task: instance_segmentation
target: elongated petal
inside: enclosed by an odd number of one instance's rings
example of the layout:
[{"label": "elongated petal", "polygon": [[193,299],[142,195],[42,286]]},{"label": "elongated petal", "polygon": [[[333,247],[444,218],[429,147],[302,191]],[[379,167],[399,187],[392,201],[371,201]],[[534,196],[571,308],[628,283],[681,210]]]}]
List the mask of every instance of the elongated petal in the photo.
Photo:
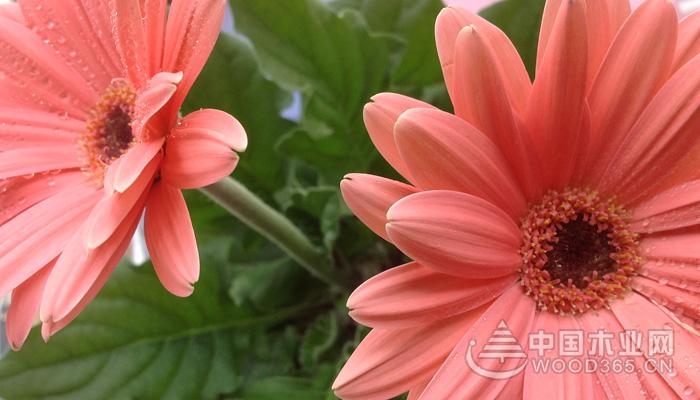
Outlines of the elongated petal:
[{"label": "elongated petal", "polygon": [[20,213],[36,204],[57,194],[67,187],[79,187],[86,179],[85,174],[77,170],[68,170],[68,171],[56,174],[40,174],[30,178],[21,177],[10,179],[0,184],[0,225],[11,219]]},{"label": "elongated petal", "polygon": [[[41,0],[24,0],[19,3],[23,12],[29,23],[44,40],[59,53],[64,60],[66,65],[71,65],[76,72],[85,78],[84,87],[91,88],[96,93],[100,93],[109,84],[111,79],[115,77],[125,77],[112,33],[111,16],[111,7],[108,1],[76,0],[67,0],[48,2]],[[81,44],[80,51],[76,51],[76,42]]]},{"label": "elongated petal", "polygon": [[[673,362],[673,371],[659,371],[659,374],[676,393],[678,397],[687,396],[687,393],[700,393],[700,386],[695,369],[700,361],[700,342],[697,337],[688,332],[684,328],[672,321],[659,307],[633,292],[626,301],[618,301],[611,304],[612,311],[621,324],[627,328],[640,330],[644,332],[663,330],[670,330],[673,337],[673,353],[669,356]],[[642,346],[641,350],[648,359],[654,355],[649,352],[649,346]]]},{"label": "elongated petal", "polygon": [[370,229],[385,240],[389,240],[385,227],[387,220],[386,215],[389,208],[396,202],[402,198],[419,191],[412,186],[396,181],[372,175],[362,174],[347,174],[340,184],[341,192],[346,203],[352,212]]},{"label": "elongated petal", "polygon": [[461,30],[457,38],[457,46],[455,52],[455,69],[460,72],[455,75],[456,86],[453,101],[456,114],[487,135],[500,149],[517,177],[521,187],[528,198],[535,198],[541,190],[538,178],[540,174],[537,170],[539,166],[539,161],[531,150],[532,144],[520,121],[519,116],[515,114],[506,87],[508,77],[518,72],[503,69],[495,55],[503,49],[495,49],[492,44],[486,41],[487,37],[476,26],[470,25]]},{"label": "elongated petal", "polygon": [[113,30],[116,44],[123,64],[128,72],[127,78],[137,87],[141,87],[148,78],[151,72],[146,68],[148,59],[146,44],[146,35],[144,29],[144,12],[142,9],[143,1],[123,1],[113,0],[111,2],[114,27]]},{"label": "elongated petal", "polygon": [[[598,399],[596,390],[595,375],[590,373],[576,373],[571,371],[555,372],[550,369],[546,371],[536,371],[532,368],[527,368],[524,373],[523,399],[532,400],[549,398],[553,399],[572,400],[581,399],[594,400]],[[581,330],[573,316],[561,316],[548,312],[538,312],[533,324],[534,334],[541,332],[558,334],[558,332],[567,330],[572,331]],[[563,349],[562,344],[558,343],[550,354],[544,353],[540,354],[537,350],[530,348],[528,356],[530,360],[535,360],[548,357]],[[567,362],[576,357],[561,357]]]},{"label": "elongated petal", "polygon": [[[683,289],[678,288],[668,284],[668,277],[660,282],[642,277],[636,277],[632,282],[632,286],[636,292],[657,304],[662,305],[672,313],[675,318],[691,327],[700,328],[700,293],[693,292]],[[696,287],[700,284],[700,280],[696,279],[689,283]]]},{"label": "elongated petal", "polygon": [[[593,360],[599,365],[611,357],[608,352],[606,355],[606,349],[600,350],[599,343],[604,340],[594,338],[596,334],[608,332],[619,335],[606,344],[615,356],[624,350],[620,344],[619,333],[627,329],[631,329],[635,327],[619,323],[610,311],[605,310],[597,313],[587,312],[577,317],[577,321],[584,332],[583,345],[587,357]],[[602,368],[597,368],[593,375],[605,394],[602,398],[622,398],[634,400],[643,400],[647,399],[644,388],[645,373],[640,369],[630,373],[618,374],[612,374]]]},{"label": "elongated petal", "polygon": [[483,134],[461,119],[443,111],[427,109],[412,109],[402,114],[395,127],[395,139],[401,156],[404,160],[417,186],[426,190],[442,189],[460,191],[486,199],[504,210],[516,220],[523,216],[526,206],[526,201],[505,159],[496,146]]},{"label": "elongated petal", "polygon": [[387,270],[365,282],[353,292],[347,302],[351,317],[361,324],[376,328],[394,329],[426,324],[474,309],[492,301],[515,282],[516,276],[507,277],[490,280],[466,280],[435,272],[431,269],[414,262]]},{"label": "elongated petal", "polygon": [[399,155],[394,139],[394,125],[401,114],[405,111],[412,108],[435,108],[431,105],[402,95],[391,93],[381,93],[372,97],[372,102],[365,105],[363,114],[364,122],[369,134],[370,138],[377,149],[387,162],[408,181],[412,181],[410,173],[404,162]]},{"label": "elongated petal", "polygon": [[636,232],[650,233],[681,228],[696,225],[700,219],[700,181],[693,181],[667,190],[636,206],[633,211],[631,219],[630,226]]},{"label": "elongated petal", "polygon": [[700,246],[696,245],[700,239],[700,233],[694,231],[684,232],[682,231],[678,233],[667,233],[644,238],[640,242],[639,247],[643,256],[655,259],[700,264]]},{"label": "elongated petal", "polygon": [[108,193],[100,200],[91,212],[86,224],[86,228],[84,234],[84,242],[89,249],[95,249],[104,243],[123,223],[125,218],[134,207],[144,192],[148,190],[152,182],[158,166],[162,157],[158,154],[154,158],[143,170],[140,176],[127,190],[122,193],[118,192]]},{"label": "elongated petal", "polygon": [[164,287],[173,294],[182,297],[190,295],[193,290],[193,285],[199,278],[199,257],[194,232],[185,201],[183,196],[179,189],[170,186],[166,183],[160,182],[152,188],[146,204],[145,223],[145,238],[155,270]]},{"label": "elongated petal", "polygon": [[[54,113],[27,109],[18,112],[17,105],[8,107],[0,107],[0,147],[4,151],[26,148],[49,148],[55,151],[56,146],[68,148],[72,147],[70,154],[75,155],[75,147],[76,133],[84,129],[86,122]],[[39,165],[44,160],[42,159],[31,160]]]},{"label": "elongated petal", "polygon": [[696,12],[688,16],[681,21],[678,28],[678,40],[675,51],[672,70],[675,71],[679,69],[694,57],[700,53],[700,13]]},{"label": "elongated petal", "polygon": [[677,262],[666,260],[650,260],[643,264],[638,273],[643,276],[656,281],[660,284],[667,285],[695,293],[700,293],[700,269],[697,264]]},{"label": "elongated petal", "polygon": [[24,148],[0,152],[0,179],[4,179],[34,174],[53,170],[70,169],[80,167],[80,162],[77,155],[77,147],[74,143],[51,147]]},{"label": "elongated petal", "polygon": [[592,179],[599,179],[613,156],[618,149],[626,149],[622,143],[625,136],[630,131],[640,114],[669,75],[676,36],[677,25],[675,11],[672,5],[665,1],[654,0],[646,2],[635,11],[621,28],[619,35],[615,38],[607,55],[604,59],[590,91],[589,102],[591,109],[591,137],[589,165],[592,170]]},{"label": "elongated petal", "polygon": [[184,75],[182,82],[178,85],[178,91],[173,100],[172,106],[175,111],[179,109],[185,97],[204,65],[218,37],[223,19],[226,4],[226,0],[198,0],[194,1],[177,1],[172,3],[167,19],[163,65],[163,70],[170,71],[182,71]]},{"label": "elongated petal", "polygon": [[502,77],[505,93],[515,111],[519,113],[524,113],[531,86],[528,74],[518,53],[506,35],[498,28],[483,18],[457,7],[450,7],[441,11],[437,18],[435,32],[438,53],[448,91],[453,102],[456,106],[458,86],[456,80],[458,75],[468,71],[456,70],[455,59],[459,32],[465,27],[471,25],[484,36],[484,41],[489,43],[494,52],[498,73]]},{"label": "elongated petal", "polygon": [[528,105],[526,121],[536,150],[544,164],[542,170],[545,187],[559,188],[568,184],[573,174],[582,150],[586,148],[588,133],[585,129],[587,120],[586,90],[587,68],[587,35],[585,2],[580,0],[563,1],[558,12],[545,50],[537,69],[537,73]]},{"label": "elongated petal", "polygon": [[700,76],[697,72],[700,67],[700,57],[696,57],[672,76],[644,110],[637,122],[628,132],[604,175],[599,188],[604,194],[615,193],[623,203],[647,196],[666,177],[674,173],[676,168],[688,168],[697,169],[700,164],[697,160],[693,163],[685,163],[681,162],[687,154],[697,150],[697,133],[700,128]]},{"label": "elongated petal", "polygon": [[58,255],[87,215],[91,207],[96,203],[99,193],[88,187],[79,187],[66,190],[28,209],[0,227],[0,296],[3,296],[46,265]]},{"label": "elongated petal", "polygon": [[109,169],[115,169],[106,175],[110,181],[105,183],[105,188],[108,193],[115,191],[123,194],[138,178],[146,167],[161,149],[165,139],[163,138],[159,138],[143,143],[139,143],[130,149],[121,157],[109,166]]},{"label": "elongated petal", "polygon": [[398,330],[394,329],[388,330],[374,329],[365,338],[354,352],[341,371],[333,384],[336,395],[344,399],[378,399],[391,398],[411,389],[414,385],[424,381],[432,375],[462,336],[464,331],[470,327],[481,315],[484,311],[483,307],[462,315],[421,327]]},{"label": "elongated petal", "polygon": [[43,322],[51,321],[55,322],[66,318],[88,293],[105,269],[111,271],[124,254],[127,245],[133,234],[142,212],[146,195],[142,195],[137,203],[124,218],[122,222],[105,242],[98,247],[90,249],[85,246],[83,229],[88,225],[83,225],[80,230],[76,232],[61,254],[47,280],[42,299],[40,310],[40,317]]},{"label": "elongated petal", "polygon": [[471,279],[488,279],[510,275],[520,267],[521,259],[518,253],[521,243],[520,231],[513,221],[503,212],[483,199],[457,192],[445,191],[429,191],[415,194],[400,200],[389,209],[387,231],[392,242],[407,255],[416,261],[439,272]]},{"label": "elongated petal", "polygon": [[[193,113],[183,119],[182,124],[173,129],[167,143],[167,149],[161,172],[164,180],[179,188],[197,188],[211,184],[227,176],[233,171],[239,160],[238,156],[231,148],[245,148],[246,143],[244,129],[234,117],[227,117],[224,123],[221,113],[203,109],[204,114]],[[205,116],[214,116],[208,120]]]},{"label": "elongated petal", "polygon": [[53,267],[53,261],[13,290],[12,294],[10,307],[7,314],[7,327],[6,327],[8,342],[13,350],[19,350],[26,339],[34,323],[38,320],[39,308],[41,302],[42,292],[44,288],[46,280]]},{"label": "elongated petal", "polygon": [[[123,226],[120,234],[124,233],[120,241],[115,240],[116,235],[112,236],[100,249],[84,253],[71,251],[75,262],[83,262],[71,266],[68,262],[64,262],[65,269],[52,271],[54,285],[50,289],[48,280],[40,308],[40,317],[42,321],[42,337],[46,340],[73,320],[97,295],[121,260],[130,242],[139,220],[140,213],[138,209],[135,209]],[[62,281],[71,286],[62,288]],[[71,308],[65,308],[71,304],[76,304]]]},{"label": "elongated petal", "polygon": [[[465,333],[460,341],[454,348],[423,393],[422,397],[428,399],[462,399],[495,398],[506,388],[508,379],[496,379],[480,375],[468,365],[469,359],[478,360],[477,366],[492,371],[512,371],[525,366],[527,361],[520,358],[509,358],[502,363],[496,358],[485,358],[477,359],[478,349],[482,348],[494,331],[502,324],[509,330],[519,343],[527,343],[527,335],[530,331],[535,315],[535,302],[525,295],[520,285],[514,285],[509,289],[487,309],[481,317]],[[475,344],[477,349],[472,349]]]},{"label": "elongated petal", "polygon": [[609,49],[611,43],[630,13],[630,5],[628,0],[608,0],[604,1],[586,1],[587,11],[588,51],[588,84],[590,85],[593,81],[605,56]]}]

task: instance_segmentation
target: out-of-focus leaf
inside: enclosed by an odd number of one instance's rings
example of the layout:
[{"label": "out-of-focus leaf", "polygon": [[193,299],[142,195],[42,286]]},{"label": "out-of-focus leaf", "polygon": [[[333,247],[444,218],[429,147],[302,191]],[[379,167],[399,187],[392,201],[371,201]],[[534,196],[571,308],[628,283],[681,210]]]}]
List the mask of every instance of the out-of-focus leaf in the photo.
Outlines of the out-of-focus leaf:
[{"label": "out-of-focus leaf", "polygon": [[339,332],[338,321],[334,310],[316,318],[306,331],[300,349],[300,362],[303,367],[308,370],[313,370],[325,354],[331,350],[336,343],[339,337]]},{"label": "out-of-focus leaf", "polygon": [[534,76],[535,65],[540,23],[545,1],[546,0],[505,0],[494,5],[482,11],[481,15],[499,27],[507,34],[518,50],[532,78]]},{"label": "out-of-focus leaf", "polygon": [[236,307],[221,289],[217,269],[204,266],[195,294],[185,299],[172,296],[161,287],[150,266],[135,269],[123,266],[117,269],[101,293],[81,315],[47,344],[43,343],[36,328],[21,352],[9,354],[0,361],[0,396],[6,399],[117,399],[132,398],[155,399],[215,399],[222,393],[231,392],[239,378],[234,361],[236,332],[242,338],[248,328],[273,323],[297,314],[299,309],[285,309],[272,314],[259,314],[248,308]]},{"label": "out-of-focus leaf", "polygon": [[249,143],[247,150],[240,154],[240,161],[233,175],[255,192],[268,197],[284,183],[285,159],[275,152],[275,144],[283,134],[291,128],[291,123],[280,116],[281,109],[290,99],[289,95],[274,83],[263,77],[254,54],[249,44],[240,38],[227,35],[222,33],[205,67],[188,96],[184,108],[186,112],[202,108],[217,108],[229,112],[242,123],[248,135]]},{"label": "out-of-focus leaf", "polygon": [[240,397],[236,397],[236,399],[255,400],[277,400],[281,399],[290,400],[303,400],[322,399],[327,392],[321,388],[314,387],[314,381],[310,379],[294,377],[273,377],[258,381],[252,384],[244,390]]}]

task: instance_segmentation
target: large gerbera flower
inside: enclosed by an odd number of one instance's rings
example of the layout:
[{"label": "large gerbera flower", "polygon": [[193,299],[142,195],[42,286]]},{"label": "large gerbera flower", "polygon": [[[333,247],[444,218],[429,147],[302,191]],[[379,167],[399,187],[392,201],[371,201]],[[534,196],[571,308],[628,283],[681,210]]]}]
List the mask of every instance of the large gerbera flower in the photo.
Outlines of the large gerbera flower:
[{"label": "large gerbera flower", "polygon": [[12,301],[7,320],[9,341],[15,349],[22,344],[39,309],[45,338],[67,324],[98,293],[124,252],[145,207],[146,239],[158,277],[169,291],[182,297],[190,294],[199,272],[198,254],[189,215],[180,189],[198,187],[212,183],[233,171],[238,158],[232,149],[243,151],[247,144],[244,130],[232,116],[217,110],[200,110],[180,119],[178,110],[209,55],[219,31],[225,5],[225,0],[173,1],[169,7],[166,1],[20,0],[21,13],[9,7],[0,19],[0,224],[0,296],[12,291]]},{"label": "large gerbera flower", "polygon": [[[409,391],[409,399],[546,398],[668,398],[700,395],[700,306],[700,181],[697,181],[700,122],[700,15],[695,14],[678,23],[673,5],[663,0],[648,0],[631,15],[628,0],[547,1],[541,27],[535,80],[532,84],[516,51],[501,30],[463,9],[446,8],[436,22],[437,47],[455,115],[413,99],[390,93],[378,94],[365,109],[365,122],[372,140],[384,157],[410,184],[369,175],[349,174],[340,185],[347,204],[367,226],[415,261],[388,270],[363,283],[348,300],[351,317],[373,329],[350,358],[333,385],[337,395],[347,399],[382,399]],[[561,357],[565,369],[536,370],[530,360]],[[582,353],[573,353],[562,332],[573,333]]]}]

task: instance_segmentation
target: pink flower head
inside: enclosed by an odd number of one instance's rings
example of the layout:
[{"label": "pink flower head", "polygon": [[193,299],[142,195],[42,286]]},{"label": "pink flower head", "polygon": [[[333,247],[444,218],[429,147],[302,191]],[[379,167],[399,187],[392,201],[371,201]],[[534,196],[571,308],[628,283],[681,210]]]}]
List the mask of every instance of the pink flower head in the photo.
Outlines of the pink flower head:
[{"label": "pink flower head", "polygon": [[231,173],[239,159],[234,151],[243,151],[247,143],[245,132],[236,119],[222,111],[202,109],[181,118],[178,113],[186,95],[203,66],[217,38],[225,6],[225,0],[174,0],[169,7],[166,1],[20,0],[20,12],[0,14],[0,228],[0,296],[13,292],[7,323],[7,334],[13,349],[22,346],[37,313],[43,322],[42,331],[45,339],[70,322],[100,290],[124,253],[145,208],[146,239],[157,275],[168,290],[177,296],[189,296],[200,271],[195,237],[181,190],[210,184]]},{"label": "pink flower head", "polygon": [[[454,107],[454,115],[400,94],[378,93],[364,109],[365,124],[378,151],[409,183],[363,174],[349,174],[340,185],[348,206],[366,225],[415,261],[385,271],[362,284],[348,299],[351,317],[372,329],[347,362],[333,385],[336,394],[345,399],[385,399],[409,391],[409,399],[535,399],[671,398],[700,395],[700,335],[700,180],[700,140],[700,13],[678,22],[673,6],[665,0],[648,0],[632,13],[627,0],[547,1],[540,33],[535,81],[531,82],[514,46],[496,26],[461,8],[445,8],[436,19],[436,41],[446,85]],[[579,332],[581,353],[567,353],[563,359],[597,364],[595,371],[535,371],[530,361],[540,357],[540,351],[572,350],[558,342],[559,333]],[[674,334],[672,353],[663,355],[674,368],[653,371],[648,360],[657,360],[649,333],[658,330]],[[622,372],[603,368],[611,353],[622,357],[629,350]],[[538,347],[531,334],[552,334],[552,347]],[[503,371],[514,373],[504,379]]]}]

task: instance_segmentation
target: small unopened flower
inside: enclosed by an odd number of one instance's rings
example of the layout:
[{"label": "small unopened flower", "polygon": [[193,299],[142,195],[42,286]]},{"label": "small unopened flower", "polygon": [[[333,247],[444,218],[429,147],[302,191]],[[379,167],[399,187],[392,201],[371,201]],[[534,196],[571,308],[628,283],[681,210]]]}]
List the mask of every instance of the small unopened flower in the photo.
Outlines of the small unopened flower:
[{"label": "small unopened flower", "polygon": [[[409,391],[409,399],[569,399],[662,398],[695,397],[700,393],[700,251],[700,80],[699,13],[678,22],[675,8],[667,0],[647,0],[632,13],[627,0],[551,0],[546,3],[539,40],[535,80],[531,82],[514,46],[497,27],[461,8],[445,8],[436,19],[437,48],[454,114],[402,95],[387,93],[377,94],[364,110],[365,124],[378,151],[409,183],[363,174],[349,174],[340,185],[348,206],[367,226],[414,260],[379,274],[361,285],[348,300],[351,317],[372,329],[347,362],[333,385],[336,395],[346,399],[385,399]],[[530,362],[547,350],[566,365],[594,365],[598,368],[536,370]],[[563,331],[581,338],[574,353],[560,337]],[[662,357],[671,368],[651,368]],[[538,341],[538,334],[553,338],[551,342]],[[653,342],[663,332],[666,342]]]},{"label": "small unopened flower", "polygon": [[200,272],[195,237],[181,189],[208,185],[231,173],[239,159],[234,151],[244,151],[247,141],[244,130],[235,118],[221,111],[205,109],[180,117],[178,113],[186,95],[203,66],[217,38],[225,6],[225,0],[144,1],[46,1],[22,0],[0,16],[0,238],[0,296],[13,293],[7,323],[7,335],[13,348],[20,347],[38,313],[43,323],[42,332],[45,339],[66,325],[95,297],[121,258],[145,209],[145,236],[157,275],[167,290],[178,296],[189,296]]}]

